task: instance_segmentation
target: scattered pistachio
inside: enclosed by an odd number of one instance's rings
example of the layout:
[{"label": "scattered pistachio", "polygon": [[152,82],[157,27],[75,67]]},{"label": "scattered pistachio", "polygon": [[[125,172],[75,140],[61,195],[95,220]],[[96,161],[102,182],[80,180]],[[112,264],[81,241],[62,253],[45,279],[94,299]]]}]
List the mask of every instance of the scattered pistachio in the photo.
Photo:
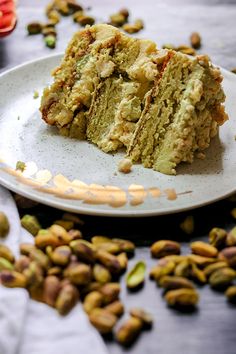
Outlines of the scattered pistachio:
[{"label": "scattered pistachio", "polygon": [[120,27],[126,23],[127,19],[127,17],[126,17],[121,13],[116,13],[110,16],[110,23],[114,26]]},{"label": "scattered pistachio", "polygon": [[103,301],[104,305],[110,304],[111,303],[118,299],[120,292],[120,284],[118,283],[108,283],[104,285],[99,289],[99,291],[103,297]]},{"label": "scattered pistachio", "polygon": [[193,32],[190,37],[191,46],[195,49],[199,49],[201,46],[201,38],[199,34],[200,33],[194,32]]},{"label": "scattered pistachio", "polygon": [[118,330],[115,335],[116,339],[120,344],[124,346],[128,346],[133,343],[140,333],[142,328],[142,320],[136,317],[131,316],[131,317],[126,320],[121,326]]},{"label": "scattered pistachio", "polygon": [[83,10],[82,6],[74,1],[72,0],[67,0],[68,7],[72,10],[74,11],[72,12],[79,11]]},{"label": "scattered pistachio", "polygon": [[117,256],[117,260],[119,261],[120,265],[120,266],[123,271],[127,269],[128,263],[128,258],[126,253],[124,252],[123,252],[118,255]]},{"label": "scattered pistachio", "polygon": [[4,237],[7,236],[8,233],[10,228],[8,219],[5,213],[1,212],[0,213],[0,237]]},{"label": "scattered pistachio", "polygon": [[55,224],[62,226],[66,231],[68,231],[74,228],[74,223],[73,221],[65,220],[57,220],[56,219]]},{"label": "scattered pistachio", "polygon": [[225,246],[226,239],[227,237],[227,233],[224,229],[215,227],[216,228],[211,229],[211,230],[209,233],[209,240],[210,244],[218,249]]},{"label": "scattered pistachio", "polygon": [[212,288],[221,290],[227,288],[232,282],[235,279],[236,275],[235,271],[232,268],[226,267],[214,271],[210,276],[209,279],[209,284],[210,284]]},{"label": "scattered pistachio", "polygon": [[191,262],[187,259],[186,259],[182,261],[175,267],[174,274],[179,277],[183,277],[188,278],[191,276],[192,266],[192,262]]},{"label": "scattered pistachio", "polygon": [[15,258],[11,250],[6,245],[0,244],[0,257],[2,257],[9,261],[11,263],[13,263],[15,259]]},{"label": "scattered pistachio", "polygon": [[47,246],[56,247],[60,246],[61,244],[61,240],[54,234],[49,230],[40,229],[35,238],[35,246],[38,248],[43,249],[47,247]]},{"label": "scattered pistachio", "polygon": [[83,220],[76,215],[71,213],[64,213],[62,216],[62,220],[69,221],[73,222],[74,224],[83,225],[84,225],[84,224]]},{"label": "scattered pistachio", "polygon": [[192,262],[199,266],[201,269],[201,267],[203,268],[208,265],[216,262],[217,260],[217,258],[213,258],[201,256],[196,254],[189,254],[188,256],[187,254],[187,259]]},{"label": "scattered pistachio", "polygon": [[19,171],[24,172],[25,168],[26,168],[26,164],[22,161],[17,161],[16,166],[16,170]]},{"label": "scattered pistachio", "polygon": [[118,244],[121,252],[125,252],[129,254],[133,254],[135,250],[135,247],[134,243],[128,240],[123,239],[119,238],[113,238],[112,241],[117,244]]},{"label": "scattered pistachio", "polygon": [[54,249],[50,257],[51,261],[55,264],[58,265],[65,266],[69,263],[71,254],[71,250],[69,246],[63,245],[65,246],[60,246]]},{"label": "scattered pistachio", "polygon": [[190,246],[192,251],[192,253],[205,257],[213,258],[217,256],[218,252],[217,248],[216,248],[213,246],[208,244],[208,243],[200,241],[195,241],[197,242],[192,242]]},{"label": "scattered pistachio", "polygon": [[31,251],[36,249],[34,245],[30,243],[21,243],[20,246],[20,253],[23,255],[28,256],[30,255]]},{"label": "scattered pistachio", "polygon": [[31,261],[30,258],[24,255],[22,255],[15,261],[14,268],[17,272],[23,273],[22,272],[27,268],[28,268]]},{"label": "scattered pistachio", "polygon": [[180,254],[180,246],[177,242],[169,240],[159,240],[161,241],[156,241],[151,247],[151,251],[152,257],[157,258],[161,258],[168,255]]},{"label": "scattered pistachio", "polygon": [[34,91],[33,98],[36,99],[39,97],[39,92],[38,91]]},{"label": "scattered pistachio", "polygon": [[107,334],[111,332],[117,321],[117,317],[113,314],[105,309],[95,308],[97,309],[92,310],[90,314],[89,315],[89,319],[93,326],[102,334]]},{"label": "scattered pistachio", "polygon": [[44,41],[47,47],[52,48],[50,49],[54,49],[56,46],[56,39],[54,35],[46,35],[44,39]]},{"label": "scattered pistachio", "polygon": [[1,284],[5,286],[6,287],[13,288],[18,287],[22,288],[26,288],[27,282],[27,281],[26,277],[22,274],[18,272],[11,270],[2,270],[0,274],[0,278]]},{"label": "scattered pistachio", "polygon": [[39,222],[35,216],[29,215],[24,215],[21,219],[21,223],[22,227],[23,227],[30,233],[35,237],[41,228],[41,224],[40,226]]},{"label": "scattered pistachio", "polygon": [[159,286],[163,288],[168,291],[169,290],[177,289],[181,288],[185,288],[194,289],[194,284],[189,280],[184,277],[178,276],[170,276],[166,275],[166,276],[161,277],[159,281]]},{"label": "scattered pistachio", "polygon": [[64,276],[70,280],[71,282],[72,283],[76,285],[84,285],[88,284],[91,280],[92,272],[91,274],[91,269],[89,265],[81,263],[72,263],[66,268],[64,272]]},{"label": "scattered pistachio", "polygon": [[143,261],[140,261],[135,264],[135,265],[129,272],[126,277],[126,284],[128,289],[133,289],[137,288],[142,285],[143,285],[145,279],[146,265]]},{"label": "scattered pistachio", "polygon": [[52,26],[47,26],[47,27],[45,26],[42,31],[42,33],[44,37],[51,36],[55,37],[55,38],[57,37],[57,33],[56,29]]},{"label": "scattered pistachio", "polygon": [[176,266],[174,262],[170,260],[167,260],[163,258],[158,264],[151,269],[150,274],[149,274],[151,279],[154,279],[157,283],[159,280],[162,276],[172,274]]},{"label": "scattered pistachio", "polygon": [[112,278],[111,275],[110,271],[105,267],[104,266],[99,264],[95,264],[93,268],[93,277],[95,281],[101,283],[101,284],[110,282]]},{"label": "scattered pistachio", "polygon": [[49,267],[50,263],[49,258],[44,252],[39,249],[34,248],[30,251],[29,255],[30,259],[34,261],[40,265],[44,270],[47,270]]},{"label": "scattered pistachio", "polygon": [[0,271],[5,270],[13,270],[14,266],[13,268],[13,264],[6,259],[2,257],[0,257]]},{"label": "scattered pistachio", "polygon": [[40,265],[40,264],[35,261],[31,261],[33,262],[30,262],[29,266],[23,270],[22,274],[26,277],[28,286],[40,286],[43,282],[44,278],[43,277],[44,274],[43,269]]},{"label": "scattered pistachio", "polygon": [[207,281],[207,279],[205,273],[204,274],[203,270],[199,269],[196,264],[192,263],[191,266],[191,278],[196,282],[201,284],[205,284]]},{"label": "scattered pistachio", "polygon": [[52,20],[54,24],[56,24],[60,22],[61,17],[58,11],[54,10],[52,10],[48,12],[47,15],[48,18],[51,22]]},{"label": "scattered pistachio", "polygon": [[175,50],[175,46],[174,45],[170,43],[165,43],[167,44],[163,44],[162,47],[164,49]]},{"label": "scattered pistachio", "polygon": [[189,235],[193,233],[194,231],[194,219],[192,215],[190,215],[186,217],[180,225],[180,227],[183,231],[185,233]]},{"label": "scattered pistachio", "polygon": [[50,277],[50,275],[46,277],[44,281],[44,287],[43,296],[45,303],[49,305],[50,306],[54,307],[58,296],[61,288],[60,280],[55,276],[51,275]]},{"label": "scattered pistachio", "polygon": [[49,229],[50,232],[57,237],[57,238],[60,243],[60,245],[68,245],[71,241],[71,237],[69,233],[61,226],[59,225],[53,224]]},{"label": "scattered pistachio", "polygon": [[84,309],[87,314],[91,313],[92,310],[96,308],[100,308],[102,306],[103,300],[103,295],[98,291],[93,291],[91,292],[85,296],[84,302],[83,305]]},{"label": "scattered pistachio", "polygon": [[94,263],[96,259],[96,253],[94,247],[90,242],[83,240],[75,240],[70,243],[70,247],[71,247],[73,252],[78,258],[78,259],[87,263]]},{"label": "scattered pistachio", "polygon": [[226,242],[227,246],[236,246],[236,226],[232,228],[227,235]]},{"label": "scattered pistachio", "polygon": [[130,315],[136,318],[137,318],[142,321],[143,326],[147,327],[151,327],[153,323],[153,318],[150,313],[149,313],[141,308],[134,307],[136,308],[132,308],[129,313],[130,313]]},{"label": "scattered pistachio", "polygon": [[127,8],[123,8],[118,12],[121,14],[125,17],[126,21],[128,19],[129,15],[129,10]]},{"label": "scattered pistachio", "polygon": [[111,313],[117,317],[119,317],[123,315],[124,311],[124,307],[121,301],[117,300],[113,302],[104,307],[104,309]]},{"label": "scattered pistachio", "polygon": [[31,22],[33,23],[29,23],[27,26],[27,30],[29,35],[33,35],[40,34],[42,30],[42,24],[38,22]]},{"label": "scattered pistachio", "polygon": [[165,295],[165,299],[167,302],[169,306],[176,307],[191,307],[195,306],[198,302],[199,298],[199,296],[196,290],[187,288],[181,288],[179,289],[171,290],[166,293]]},{"label": "scattered pistachio", "polygon": [[116,274],[121,272],[122,270],[121,266],[117,258],[113,255],[107,252],[102,250],[98,250],[96,254],[96,256],[97,260],[110,270],[111,273],[115,273]]},{"label": "scattered pistachio", "polygon": [[55,306],[57,310],[61,315],[65,315],[70,312],[70,311],[75,305],[79,297],[79,295],[78,291],[76,287],[70,284],[66,284],[60,291],[56,301]]},{"label": "scattered pistachio", "polygon": [[232,246],[224,249],[219,253],[218,258],[221,260],[228,262],[229,266],[232,267],[236,267],[236,246]]},{"label": "scattered pistachio", "polygon": [[227,262],[223,261],[219,261],[215,263],[209,265],[204,268],[204,274],[205,274],[207,278],[209,278],[213,272],[219,269],[223,268],[228,267],[228,266]]},{"label": "scattered pistachio", "polygon": [[227,297],[228,301],[235,304],[236,302],[236,286],[234,285],[233,285],[229,287],[228,288],[225,293],[226,297]]},{"label": "scattered pistachio", "polygon": [[193,48],[186,45],[181,45],[176,48],[174,49],[177,51],[181,52],[181,53],[193,56],[196,55],[196,51]]},{"label": "scattered pistachio", "polygon": [[91,26],[95,23],[95,19],[92,17],[87,15],[83,15],[77,18],[77,22],[82,26],[91,25]]}]

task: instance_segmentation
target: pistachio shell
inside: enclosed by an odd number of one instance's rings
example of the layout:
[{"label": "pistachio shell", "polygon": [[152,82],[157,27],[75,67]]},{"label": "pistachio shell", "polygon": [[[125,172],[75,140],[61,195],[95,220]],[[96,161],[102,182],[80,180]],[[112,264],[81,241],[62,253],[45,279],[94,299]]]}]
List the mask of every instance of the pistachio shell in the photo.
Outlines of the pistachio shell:
[{"label": "pistachio shell", "polygon": [[140,261],[135,264],[135,265],[126,276],[126,284],[129,289],[133,289],[138,287],[142,285],[143,284],[145,279],[146,265],[143,261]]}]

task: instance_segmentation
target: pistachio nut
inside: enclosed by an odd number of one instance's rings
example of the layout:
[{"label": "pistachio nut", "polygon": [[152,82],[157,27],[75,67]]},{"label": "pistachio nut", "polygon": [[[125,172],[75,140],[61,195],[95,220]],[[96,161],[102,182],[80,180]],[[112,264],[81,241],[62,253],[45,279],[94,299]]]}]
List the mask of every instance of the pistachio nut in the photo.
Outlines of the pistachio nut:
[{"label": "pistachio nut", "polygon": [[26,288],[27,284],[27,280],[25,276],[22,274],[18,272],[11,270],[3,270],[0,274],[0,278],[1,284],[5,286],[5,287],[14,288],[18,287],[21,288]]},{"label": "pistachio nut", "polygon": [[216,228],[212,228],[209,233],[209,240],[210,244],[218,249],[219,249],[225,246],[227,236],[227,232],[224,229],[215,227]]},{"label": "pistachio nut", "polygon": [[181,277],[185,277],[187,278],[191,276],[192,264],[188,259],[186,259],[180,262],[180,263],[176,265],[174,272],[175,276]]},{"label": "pistachio nut", "polygon": [[227,297],[228,301],[235,304],[236,302],[236,285],[233,285],[229,287],[228,288],[225,293],[226,297]]},{"label": "pistachio nut", "polygon": [[161,262],[165,260],[168,261],[173,261],[176,265],[178,264],[182,261],[187,259],[185,255],[169,255],[164,257],[159,261]]},{"label": "pistachio nut", "polygon": [[232,268],[226,267],[214,271],[210,276],[209,279],[209,283],[211,287],[215,289],[220,290],[227,288],[232,282],[235,278],[236,277],[236,273]]},{"label": "pistachio nut", "polygon": [[54,49],[56,46],[56,39],[55,35],[51,34],[49,34],[45,36],[44,39],[45,45],[49,48]]},{"label": "pistachio nut", "polygon": [[62,275],[62,268],[58,266],[54,266],[54,267],[49,268],[47,272],[47,275],[51,275],[60,276]]},{"label": "pistachio nut", "polygon": [[30,251],[29,258],[37,263],[45,270],[47,270],[49,268],[50,264],[49,258],[44,252],[39,249],[34,248]]},{"label": "pistachio nut", "polygon": [[70,235],[68,233],[63,227],[59,225],[54,224],[49,228],[49,232],[50,230],[54,236],[55,235],[60,243],[60,245],[68,245],[70,243],[71,239]]},{"label": "pistachio nut", "polygon": [[27,26],[27,30],[29,35],[33,35],[40,34],[42,29],[42,27],[41,23],[37,22],[31,22],[33,23],[29,23]]},{"label": "pistachio nut", "polygon": [[73,221],[65,220],[56,220],[54,223],[61,226],[67,231],[68,231],[74,228],[74,223]]},{"label": "pistachio nut", "polygon": [[205,257],[213,258],[217,256],[218,252],[217,248],[205,242],[199,241],[195,241],[197,242],[192,242],[190,246],[193,254],[196,254]]},{"label": "pistachio nut", "polygon": [[119,317],[123,315],[124,311],[124,306],[121,301],[117,300],[113,302],[104,307],[104,309],[111,313],[117,317]]},{"label": "pistachio nut", "polygon": [[109,242],[105,242],[98,245],[96,247],[97,250],[103,250],[107,252],[112,254],[116,254],[120,252],[120,248],[119,245],[111,241]]},{"label": "pistachio nut", "polygon": [[40,229],[41,229],[41,225],[40,225],[38,220],[35,216],[29,215],[24,215],[21,219],[21,224],[23,228],[24,228],[30,233],[34,236],[36,236]]},{"label": "pistachio nut", "polygon": [[[84,222],[78,215],[66,212],[62,216],[62,220],[68,221],[72,221],[74,224],[79,225],[84,225]],[[78,229],[77,231],[79,231]],[[82,234],[81,235],[82,237]]]},{"label": "pistachio nut", "polygon": [[194,263],[201,268],[203,268],[210,264],[214,263],[218,260],[217,258],[213,258],[201,256],[196,254],[190,254],[186,256],[189,261],[193,263]]},{"label": "pistachio nut", "polygon": [[22,255],[15,261],[14,268],[15,270],[19,272],[23,272],[26,268],[28,268],[31,261],[27,256]]},{"label": "pistachio nut", "polygon": [[91,292],[85,296],[84,300],[83,307],[86,313],[89,314],[92,310],[96,308],[100,308],[102,306],[103,300],[103,295],[98,291],[93,291]]},{"label": "pistachio nut", "polygon": [[205,284],[207,281],[207,279],[205,273],[204,274],[203,270],[199,269],[196,264],[192,263],[191,266],[191,278],[196,282],[201,284]]},{"label": "pistachio nut", "polygon": [[97,308],[93,310],[92,310],[90,314],[89,315],[89,319],[93,326],[102,334],[107,334],[111,332],[115,325],[117,321],[117,317],[115,315],[104,309]]},{"label": "pistachio nut", "polygon": [[43,31],[42,29],[42,33],[44,37],[49,36],[54,36],[56,39],[57,35],[57,31],[54,26],[50,26],[52,25],[48,26],[44,26]]},{"label": "pistachio nut", "polygon": [[50,21],[51,22],[55,25],[60,22],[61,17],[58,11],[54,10],[52,10],[48,12],[47,16]]},{"label": "pistachio nut", "polygon": [[236,246],[236,226],[232,228],[227,235],[226,241],[226,245],[230,247],[232,246]]},{"label": "pistachio nut", "polygon": [[77,22],[82,26],[90,25],[91,26],[95,23],[95,19],[92,17],[87,15],[83,15],[78,18],[77,16]]},{"label": "pistachio nut", "polygon": [[6,246],[2,244],[0,244],[0,257],[2,257],[9,261],[9,262],[13,263],[15,259],[15,258],[11,250]]},{"label": "pistachio nut", "polygon": [[201,46],[201,38],[198,32],[193,32],[190,37],[191,46],[195,49],[199,49]]},{"label": "pistachio nut", "polygon": [[76,229],[72,229],[68,231],[68,234],[70,238],[70,242],[71,241],[79,239],[82,239],[82,235],[81,231],[80,231]]},{"label": "pistachio nut", "polygon": [[133,343],[138,336],[141,331],[143,325],[141,320],[139,318],[131,316],[131,317],[126,320],[117,331],[115,334],[116,339],[120,344],[124,346],[128,346]]},{"label": "pistachio nut", "polygon": [[31,251],[36,249],[34,245],[30,243],[21,243],[20,246],[20,252],[22,255],[29,256]]},{"label": "pistachio nut", "polygon": [[99,291],[103,297],[103,301],[104,305],[106,305],[113,302],[118,299],[120,292],[120,284],[118,283],[108,283],[104,285],[99,289]]},{"label": "pistachio nut", "polygon": [[149,274],[151,279],[153,279],[158,282],[158,281],[162,276],[172,274],[176,266],[174,262],[170,260],[171,261],[162,259],[158,264],[151,269],[150,274]]},{"label": "pistachio nut", "polygon": [[71,254],[71,250],[69,246],[65,245],[64,246],[60,246],[55,248],[51,254],[50,257],[51,261],[55,264],[61,266],[65,266],[69,263]]},{"label": "pistachio nut", "polygon": [[67,4],[70,9],[74,12],[76,11],[80,11],[83,10],[82,6],[75,1],[71,0],[67,0]]},{"label": "pistachio nut", "polygon": [[123,8],[118,12],[123,15],[126,19],[127,20],[129,16],[129,10],[127,8]]},{"label": "pistachio nut", "polygon": [[55,247],[60,246],[61,243],[59,239],[49,230],[47,230],[41,229],[35,237],[35,246],[38,248],[43,249],[47,247],[48,246]]},{"label": "pistachio nut", "polygon": [[96,253],[96,257],[99,262],[109,269],[111,273],[115,273],[116,274],[121,272],[122,270],[121,266],[118,260],[117,261],[117,257],[107,252],[102,250],[98,250]]},{"label": "pistachio nut", "polygon": [[5,270],[12,270],[14,269],[13,264],[6,259],[2,257],[0,257],[0,271]]},{"label": "pistachio nut", "polygon": [[91,241],[94,246],[98,246],[104,243],[108,243],[113,241],[109,238],[105,236],[93,236],[91,239]]},{"label": "pistachio nut", "polygon": [[221,260],[226,261],[229,265],[231,267],[236,267],[236,246],[232,246],[224,249],[219,253],[218,258]]},{"label": "pistachio nut", "polygon": [[70,246],[73,252],[78,258],[81,261],[88,263],[94,263],[96,259],[96,252],[94,247],[90,242],[83,240],[75,240],[71,242],[70,241]]},{"label": "pistachio nut", "polygon": [[120,253],[118,256],[117,254],[117,259],[120,264],[121,268],[123,271],[127,269],[128,263],[128,258],[126,253],[124,252]]},{"label": "pistachio nut", "polygon": [[43,277],[43,270],[39,263],[35,261],[32,261],[26,269],[24,269],[22,274],[26,277],[27,281],[27,284],[30,286],[37,286],[43,283],[44,278]]},{"label": "pistachio nut", "polygon": [[26,166],[25,162],[21,161],[17,161],[16,164],[16,170],[23,172],[24,172],[24,171],[26,167]]},{"label": "pistachio nut", "polygon": [[80,18],[84,16],[84,11],[83,10],[80,10],[76,11],[73,15],[73,21],[77,23],[79,23]]},{"label": "pistachio nut", "polygon": [[110,271],[105,267],[104,266],[99,264],[95,264],[93,268],[93,277],[96,282],[102,283],[106,283],[110,282],[112,278],[111,275]]},{"label": "pistachio nut", "polygon": [[161,241],[156,241],[151,247],[151,251],[152,257],[157,258],[161,258],[168,255],[180,254],[180,246],[177,242],[169,240],[159,240]]},{"label": "pistachio nut", "polygon": [[113,238],[112,241],[118,245],[120,249],[121,252],[125,252],[129,254],[133,254],[135,250],[135,244],[132,242],[128,240],[119,238]]},{"label": "pistachio nut", "polygon": [[196,55],[196,51],[193,48],[186,45],[181,45],[176,48],[175,49],[175,50],[180,52],[184,54],[190,55],[194,55],[192,56]]},{"label": "pistachio nut", "polygon": [[196,290],[195,289],[183,288],[179,288],[181,289],[176,289],[168,291],[165,295],[165,301],[166,299],[168,305],[174,307],[191,307],[195,306],[198,302],[199,300],[199,296]]},{"label": "pistachio nut", "polygon": [[81,296],[84,296],[89,293],[93,291],[95,291],[100,290],[100,289],[102,286],[102,284],[98,282],[94,281],[91,282],[85,285],[84,284],[82,289],[81,287]]},{"label": "pistachio nut", "polygon": [[68,1],[62,0],[58,1],[57,0],[55,4],[56,10],[58,10],[63,16],[67,16],[70,15],[71,12],[67,2]]},{"label": "pistachio nut", "polygon": [[126,277],[126,284],[128,289],[133,289],[138,288],[138,287],[143,285],[145,279],[146,265],[143,261],[138,261],[134,266],[129,272]]},{"label": "pistachio nut", "polygon": [[143,326],[147,327],[151,327],[153,323],[153,319],[152,315],[148,312],[140,308],[134,307],[136,308],[132,308],[129,313],[130,313],[131,316],[137,318],[142,321]]},{"label": "pistachio nut", "polygon": [[10,227],[8,219],[5,213],[1,212],[0,213],[0,237],[4,237],[8,234]]},{"label": "pistachio nut", "polygon": [[64,271],[64,276],[70,280],[71,282],[72,283],[76,285],[84,285],[88,284],[91,280],[92,274],[90,266],[86,264],[82,263],[71,263]]},{"label": "pistachio nut", "polygon": [[43,283],[42,283],[38,285],[29,286],[27,289],[29,293],[31,299],[35,300],[36,301],[45,303],[44,302],[44,294]]},{"label": "pistachio nut", "polygon": [[127,19],[122,13],[115,13],[110,16],[110,23],[114,26],[120,27],[124,24],[126,23]]},{"label": "pistachio nut", "polygon": [[76,304],[79,298],[79,293],[76,287],[71,284],[65,284],[60,291],[55,304],[55,307],[57,310],[61,315],[65,315],[71,311],[71,310]]},{"label": "pistachio nut", "polygon": [[193,233],[194,231],[194,219],[192,215],[187,216],[185,219],[184,219],[182,223],[180,223],[180,227],[183,232],[189,235]]},{"label": "pistachio nut", "polygon": [[43,290],[43,294],[44,302],[50,306],[54,307],[56,301],[61,288],[60,279],[55,276],[47,276],[44,281]]},{"label": "pistachio nut", "polygon": [[227,262],[223,261],[218,261],[218,262],[211,264],[204,268],[204,273],[207,278],[209,278],[210,275],[215,271],[222,268],[228,267],[228,266]]},{"label": "pistachio nut", "polygon": [[195,288],[193,283],[189,280],[184,277],[178,276],[172,276],[164,275],[166,276],[162,276],[159,281],[159,286],[163,288],[168,291],[169,290],[177,289],[182,288],[186,288],[193,289]]}]

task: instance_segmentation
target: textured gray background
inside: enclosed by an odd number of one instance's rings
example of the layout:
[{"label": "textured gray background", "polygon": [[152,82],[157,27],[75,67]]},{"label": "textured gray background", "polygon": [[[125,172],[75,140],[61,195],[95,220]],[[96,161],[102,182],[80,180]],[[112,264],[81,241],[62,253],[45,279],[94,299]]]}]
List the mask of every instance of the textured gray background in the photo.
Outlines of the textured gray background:
[{"label": "textured gray background", "polygon": [[[127,309],[135,305],[141,306],[152,312],[155,318],[155,324],[153,330],[142,335],[132,348],[128,350],[123,350],[116,344],[108,340],[109,351],[113,354],[129,353],[142,354],[236,354],[236,337],[235,333],[236,319],[236,308],[228,304],[222,294],[213,292],[207,287],[199,290],[201,298],[198,310],[192,314],[181,314],[167,308],[162,298],[160,290],[147,279],[144,288],[136,294],[127,294],[124,285],[122,293]],[[232,0],[221,1],[217,0],[200,1],[184,0],[175,1],[139,0],[114,1],[110,0],[90,0],[80,2],[85,6],[91,6],[91,13],[99,21],[107,21],[110,14],[125,6],[130,9],[133,18],[142,18],[145,23],[145,31],[138,33],[139,37],[151,38],[157,42],[159,46],[168,42],[178,45],[188,43],[189,34],[193,31],[197,31],[202,35],[203,45],[200,52],[209,54],[213,62],[227,69],[236,67],[236,1]],[[168,216],[136,219],[118,219],[93,217],[85,216],[84,234],[88,236],[96,234],[125,237],[132,239],[137,243],[138,247],[135,258],[130,263],[130,267],[138,259],[146,259],[148,270],[155,262],[150,259],[148,246],[155,240],[159,238],[172,238],[181,240],[184,251],[188,249],[188,239],[180,231],[179,224],[187,214],[191,214],[195,217],[196,225],[195,233],[191,239],[206,239],[207,232],[214,226],[220,226],[229,229],[236,223],[230,215],[230,211],[236,203],[225,200],[204,208],[185,213]],[[18,4],[18,25],[13,34],[6,38],[0,40],[0,71],[24,62],[57,52],[63,51],[73,32],[77,30],[78,26],[72,23],[71,18],[64,18],[59,27],[59,38],[56,50],[51,50],[45,47],[41,36],[30,37],[26,35],[25,27],[28,22],[36,20],[45,20],[43,9],[48,0],[20,0]],[[47,207],[40,207],[35,209],[41,221],[46,223],[50,217],[59,217],[61,212]]]}]

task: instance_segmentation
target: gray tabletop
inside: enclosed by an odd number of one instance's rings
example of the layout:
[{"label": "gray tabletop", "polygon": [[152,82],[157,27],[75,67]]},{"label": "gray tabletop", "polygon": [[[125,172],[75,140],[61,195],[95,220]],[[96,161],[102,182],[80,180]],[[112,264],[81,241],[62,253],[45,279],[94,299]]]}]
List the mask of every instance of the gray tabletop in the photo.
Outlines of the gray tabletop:
[{"label": "gray tabletop", "polygon": [[[236,318],[236,308],[228,304],[222,294],[211,291],[208,287],[200,289],[200,303],[197,312],[181,314],[166,307],[161,291],[147,279],[144,288],[133,294],[128,294],[123,283],[122,297],[128,309],[133,306],[141,306],[153,313],[155,320],[154,328],[150,331],[143,333],[137,342],[129,349],[123,349],[112,341],[107,340],[109,352],[113,354],[130,353],[145,354],[236,354],[236,338],[235,334]],[[128,7],[131,12],[132,18],[143,18],[145,25],[145,30],[139,33],[137,37],[150,38],[156,41],[160,47],[167,42],[176,45],[189,44],[189,34],[194,31],[201,33],[203,45],[199,52],[208,54],[213,62],[229,70],[236,66],[236,0],[198,0],[168,0],[164,1],[152,0],[139,1],[135,0],[116,1],[110,0],[90,0],[80,2],[86,7],[91,6],[90,14],[100,22],[108,22],[109,15],[122,7]],[[137,245],[136,257],[130,261],[130,267],[138,259],[144,259],[149,269],[156,262],[150,258],[148,246],[156,239],[169,238],[181,240],[183,251],[187,251],[190,239],[180,232],[179,224],[188,213],[181,213],[175,215],[149,218],[119,219],[84,216],[85,221],[84,232],[87,236],[97,234],[126,237],[134,240]],[[70,18],[64,18],[58,27],[58,40],[56,49],[52,50],[45,47],[41,36],[27,36],[25,28],[30,21],[45,21],[44,8],[48,0],[20,0],[18,6],[18,22],[16,30],[9,36],[0,40],[0,72],[18,64],[57,52],[62,52],[73,32],[78,29],[78,25],[74,24]],[[230,216],[230,211],[236,203],[229,200],[225,200],[189,213],[195,217],[196,229],[191,239],[200,239],[205,240],[211,227],[217,226],[229,229],[235,224],[235,220]],[[44,206],[34,210],[42,221],[50,217],[59,217],[61,212]]]}]

